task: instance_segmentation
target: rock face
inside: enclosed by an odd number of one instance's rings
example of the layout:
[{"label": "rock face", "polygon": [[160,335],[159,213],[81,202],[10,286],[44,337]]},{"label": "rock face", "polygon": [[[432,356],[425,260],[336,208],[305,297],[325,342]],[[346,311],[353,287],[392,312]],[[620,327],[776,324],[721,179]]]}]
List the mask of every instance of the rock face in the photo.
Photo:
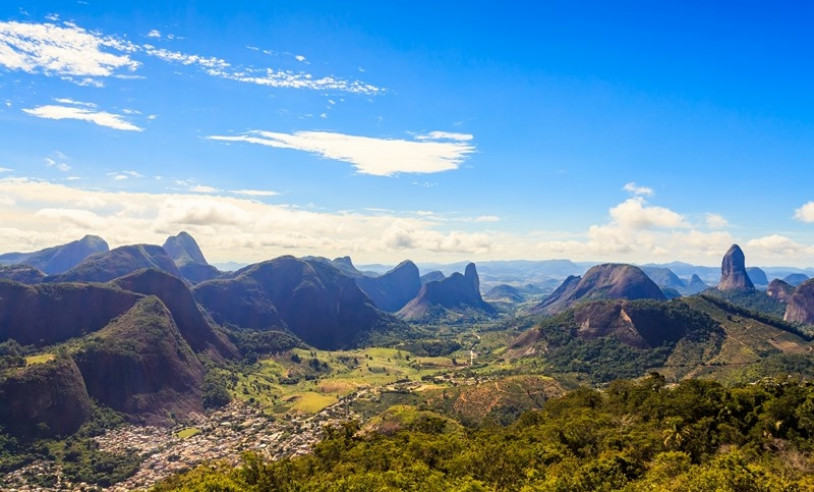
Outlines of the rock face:
[{"label": "rock face", "polygon": [[73,360],[67,355],[45,363],[33,365],[15,370],[0,381],[0,422],[6,429],[19,437],[28,438],[62,436],[73,434],[90,417],[92,404],[79,370]]},{"label": "rock face", "polygon": [[687,284],[686,291],[689,295],[701,292],[705,290],[710,287],[696,274],[694,273]]},{"label": "rock face", "polygon": [[109,251],[108,244],[98,236],[87,235],[80,240],[30,253],[9,253],[0,255],[0,265],[23,264],[33,267],[49,275],[62,273],[72,268],[91,255]]},{"label": "rock face", "polygon": [[717,288],[722,291],[739,290],[753,290],[754,286],[747,273],[745,265],[745,256],[742,250],[737,244],[733,244],[723,257],[721,272],[721,278]]},{"label": "rock face", "polygon": [[506,284],[502,284],[494,287],[487,292],[483,297],[488,300],[493,301],[512,303],[519,303],[524,301],[525,297],[520,290],[515,287]]},{"label": "rock face", "polygon": [[4,280],[0,282],[0,341],[12,338],[24,345],[31,344],[38,346],[45,346],[100,330],[114,318],[129,310],[141,296],[137,294],[106,286],[87,284],[42,284],[31,286]]},{"label": "rock face", "polygon": [[754,285],[758,285],[765,286],[769,284],[769,281],[764,271],[758,267],[750,267],[745,269],[750,279]]},{"label": "rock face", "polygon": [[154,245],[131,245],[116,248],[106,253],[97,254],[89,257],[73,268],[63,274],[48,278],[47,281],[66,282],[106,282],[145,268],[154,268],[178,277],[182,276],[173,261],[162,247]]},{"label": "rock face", "polygon": [[807,275],[800,273],[792,273],[783,278],[785,282],[793,286],[799,286],[810,278]]},{"label": "rock face", "polygon": [[171,313],[156,296],[148,296],[143,298],[132,308],[102,330],[88,337],[75,355],[77,365],[82,374],[89,395],[104,404],[129,415],[133,420],[154,423],[166,422],[170,413],[185,415],[192,411],[202,412],[201,387],[204,372],[200,363],[174,323]]},{"label": "rock face", "polygon": [[338,349],[356,345],[359,339],[373,331],[405,326],[390,316],[378,310],[352,279],[326,261],[308,261],[286,256],[247,267],[235,273],[232,278],[212,280],[196,285],[193,289],[194,296],[218,323],[253,329],[287,328],[307,343],[322,349]]},{"label": "rock face", "polygon": [[794,293],[795,287],[779,279],[774,279],[768,286],[766,294],[782,303],[787,303],[792,294]]},{"label": "rock face", "polygon": [[625,264],[605,264],[595,266],[588,270],[584,277],[570,276],[548,297],[532,309],[532,312],[550,314],[561,312],[577,302],[585,300],[616,299],[626,299],[630,300],[643,299],[666,300],[665,296],[661,289],[638,267]]},{"label": "rock face", "polygon": [[422,286],[417,296],[403,307],[397,314],[404,319],[411,320],[429,320],[438,316],[442,312],[467,313],[475,313],[483,315],[494,315],[495,309],[483,300],[480,293],[479,277],[474,263],[469,263],[463,275],[457,272],[442,280],[428,282]]},{"label": "rock face", "polygon": [[797,287],[788,299],[784,319],[791,322],[797,322],[807,324],[814,324],[814,280],[808,280]]},{"label": "rock face", "polygon": [[216,278],[221,275],[221,272],[213,266],[209,265],[194,238],[186,232],[182,231],[176,236],[172,236],[168,237],[163,246],[164,249],[178,268],[183,277],[193,283],[197,283]]},{"label": "rock face", "polygon": [[396,312],[406,305],[409,301],[415,298],[421,288],[421,283],[417,266],[411,261],[407,260],[401,263],[393,269],[383,275],[376,277],[360,276],[356,278],[356,284],[373,302],[376,307],[387,312]]},{"label": "rock face", "polygon": [[186,284],[181,280],[164,272],[152,269],[146,269],[114,280],[112,284],[122,289],[146,295],[156,295],[169,310],[178,329],[183,337],[195,352],[206,352],[218,359],[222,357],[229,358],[237,356],[237,349],[223,334],[219,332],[210,318],[202,312]]}]

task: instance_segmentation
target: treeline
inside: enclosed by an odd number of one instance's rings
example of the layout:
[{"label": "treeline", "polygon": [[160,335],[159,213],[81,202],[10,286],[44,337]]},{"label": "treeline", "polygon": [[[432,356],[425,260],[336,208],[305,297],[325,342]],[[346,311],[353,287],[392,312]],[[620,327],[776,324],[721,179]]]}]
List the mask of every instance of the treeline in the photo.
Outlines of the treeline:
[{"label": "treeline", "polygon": [[526,413],[510,426],[489,425],[471,430],[450,424],[448,420],[425,415],[405,429],[390,435],[364,433],[353,423],[327,430],[327,438],[315,447],[313,454],[269,463],[252,454],[245,455],[241,466],[205,465],[159,484],[154,490],[285,491],[315,490],[528,491],[661,490],[684,491],[785,491],[814,490],[814,463],[812,457],[814,430],[814,385],[789,378],[763,380],[758,383],[730,389],[711,381],[691,380],[670,386],[656,373],[639,381],[615,381],[605,390],[579,389],[547,402],[542,410]]}]

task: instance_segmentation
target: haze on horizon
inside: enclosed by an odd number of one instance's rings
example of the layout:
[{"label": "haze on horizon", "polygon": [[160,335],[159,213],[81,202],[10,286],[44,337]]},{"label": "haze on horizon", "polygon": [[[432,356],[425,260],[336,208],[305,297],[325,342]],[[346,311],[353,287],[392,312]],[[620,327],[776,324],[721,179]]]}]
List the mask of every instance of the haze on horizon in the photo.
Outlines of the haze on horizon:
[{"label": "haze on horizon", "polygon": [[0,228],[4,252],[35,250],[95,234],[116,245],[161,242],[184,229],[196,238],[210,263],[253,262],[284,255],[351,256],[356,264],[537,259],[655,263],[677,261],[716,266],[731,243],[741,244],[751,265],[814,266],[814,165],[814,103],[807,5],[769,8],[755,3],[660,5],[642,2],[509,6],[480,2],[462,4],[338,5],[297,2],[211,4],[150,2],[114,6],[89,2],[12,2],[0,7]]}]

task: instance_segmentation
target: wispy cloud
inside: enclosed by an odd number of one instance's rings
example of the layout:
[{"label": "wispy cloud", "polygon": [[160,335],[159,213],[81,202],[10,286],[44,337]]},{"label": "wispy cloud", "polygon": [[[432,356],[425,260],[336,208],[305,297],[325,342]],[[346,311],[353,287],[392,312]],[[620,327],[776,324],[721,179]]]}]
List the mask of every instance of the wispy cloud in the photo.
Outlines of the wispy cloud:
[{"label": "wispy cloud", "polygon": [[705,217],[705,222],[707,227],[714,229],[719,229],[727,227],[729,223],[724,217],[718,214],[711,213],[707,213]]},{"label": "wispy cloud", "polygon": [[431,140],[449,140],[465,142],[466,141],[470,141],[473,139],[473,135],[469,134],[450,132],[437,131],[433,131],[425,135],[417,135],[415,138],[422,141]]},{"label": "wispy cloud", "polygon": [[23,23],[13,22],[0,22],[0,65],[12,70],[20,70],[30,73],[40,73],[52,76],[79,77],[79,82],[92,77],[107,77],[123,71],[135,71],[140,63],[131,58],[128,47],[118,40],[89,32],[75,24],[67,23],[61,26],[51,23]]},{"label": "wispy cloud", "polygon": [[230,136],[214,135],[206,138],[213,140],[229,142],[243,142],[257,144],[275,148],[299,150],[315,154],[328,159],[351,163],[360,173],[381,176],[390,176],[401,173],[433,173],[457,169],[467,156],[475,151],[475,147],[467,141],[449,141],[386,139],[327,132],[304,131],[291,134],[255,130],[242,135]]},{"label": "wispy cloud", "polygon": [[129,122],[121,115],[111,113],[103,111],[97,111],[89,107],[85,107],[54,105],[46,105],[33,108],[26,108],[21,111],[40,118],[59,120],[66,119],[72,119],[89,122],[101,126],[118,130],[131,131],[143,131],[141,128]]},{"label": "wispy cloud", "polygon": [[803,222],[810,223],[814,222],[814,201],[809,201],[803,205],[799,208],[795,210],[794,215],[795,219]]},{"label": "wispy cloud", "polygon": [[624,185],[623,189],[636,196],[646,196],[651,197],[654,195],[654,191],[652,188],[641,186],[637,186],[634,182],[630,182]]},{"label": "wispy cloud", "polygon": [[12,170],[14,169],[4,167],[0,167],[0,173],[5,173],[14,171]]},{"label": "wispy cloud", "polygon": [[337,91],[373,95],[383,93],[383,89],[374,85],[355,80],[348,80],[331,76],[316,78],[311,74],[306,72],[295,72],[288,70],[279,70],[271,68],[264,69],[248,69],[240,71],[231,71],[220,69],[211,69],[206,72],[212,75],[230,80],[277,88],[306,89],[325,91]]},{"label": "wispy cloud", "polygon": [[64,162],[58,161],[49,157],[45,157],[46,166],[55,168],[63,172],[67,172],[71,170],[71,166]]},{"label": "wispy cloud", "polygon": [[151,38],[161,38],[162,36],[159,30],[155,29],[153,29],[148,32],[147,36]]},{"label": "wispy cloud", "polygon": [[244,196],[255,197],[267,197],[279,195],[279,193],[274,191],[267,190],[240,189],[242,190],[232,190],[231,193]]}]

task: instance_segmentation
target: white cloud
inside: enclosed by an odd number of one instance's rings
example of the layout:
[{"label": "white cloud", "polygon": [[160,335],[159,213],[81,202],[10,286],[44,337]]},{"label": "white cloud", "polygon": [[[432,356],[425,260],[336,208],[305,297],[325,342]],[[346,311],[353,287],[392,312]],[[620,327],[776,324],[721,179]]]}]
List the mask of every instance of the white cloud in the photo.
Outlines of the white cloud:
[{"label": "white cloud", "polygon": [[90,122],[100,126],[106,127],[118,130],[133,131],[143,131],[141,128],[125,120],[123,116],[103,111],[95,111],[87,108],[55,105],[48,105],[27,109],[21,110],[26,113],[40,118],[60,120],[63,119],[73,119]]},{"label": "white cloud", "polygon": [[65,104],[77,106],[83,106],[89,108],[96,108],[97,106],[96,104],[87,102],[77,101],[72,99],[66,98],[56,98],[53,100],[58,103]]},{"label": "white cloud", "polygon": [[151,38],[161,38],[162,36],[159,30],[155,29],[152,29],[152,30],[148,32],[147,36]]},{"label": "white cloud", "polygon": [[107,175],[112,177],[114,180],[119,181],[125,180],[131,178],[144,178],[145,176],[139,172],[130,170],[124,171],[119,171],[107,173]]},{"label": "white cloud", "polygon": [[688,227],[682,215],[663,207],[649,206],[642,197],[634,197],[626,200],[610,210],[610,215],[619,226],[625,229],[675,228]]},{"label": "white cloud", "polygon": [[12,172],[14,170],[10,168],[0,167],[0,173]]},{"label": "white cloud", "polygon": [[153,193],[113,192],[84,189],[67,184],[8,178],[0,180],[0,195],[17,203],[11,211],[4,210],[4,219],[0,229],[5,250],[31,250],[73,240],[87,233],[101,234],[114,246],[147,242],[161,244],[168,235],[184,229],[193,234],[212,261],[261,261],[285,254],[335,256],[350,254],[373,261],[386,261],[393,256],[391,245],[399,246],[398,255],[411,256],[418,254],[452,259],[458,255],[489,251],[493,242],[487,234],[436,230],[437,224],[421,218],[405,218],[382,212],[373,214],[311,211],[290,206],[267,204],[252,198],[184,193]]},{"label": "white cloud", "polygon": [[634,182],[630,182],[625,184],[623,188],[624,190],[629,192],[636,196],[646,196],[651,197],[654,195],[654,191],[648,187],[637,186]]},{"label": "white cloud", "polygon": [[351,81],[331,76],[326,76],[318,78],[309,73],[284,70],[276,70],[272,68],[260,69],[249,69],[238,71],[228,71],[213,68],[206,72],[212,75],[231,80],[277,88],[308,89],[324,91],[337,91],[373,95],[383,93],[382,88],[356,80]]},{"label": "white cloud", "polygon": [[799,208],[795,210],[794,217],[795,219],[803,222],[810,223],[814,222],[814,201],[810,201],[805,204]]},{"label": "white cloud", "polygon": [[241,190],[232,190],[231,193],[245,196],[256,197],[266,197],[275,196],[279,194],[277,192],[269,190],[261,190],[243,189]]},{"label": "white cloud", "polygon": [[705,218],[705,222],[707,227],[713,229],[720,229],[729,226],[729,222],[722,216],[718,214],[711,213],[707,213]]},{"label": "white cloud", "polygon": [[193,55],[168,50],[161,48],[156,48],[146,44],[144,48],[146,54],[156,57],[168,62],[179,63],[183,65],[196,65],[208,69],[217,69],[222,70],[230,67],[230,64],[224,60],[216,57],[208,57],[192,54]]},{"label": "white cloud", "polygon": [[805,246],[797,242],[786,236],[775,234],[765,236],[749,240],[745,246],[749,249],[760,250],[761,256],[770,256],[780,259],[798,256],[803,254],[810,255],[814,249],[810,246]]},{"label": "white cloud", "polygon": [[297,61],[304,62],[306,59],[306,57],[302,55],[296,55],[295,58]]},{"label": "white cloud", "polygon": [[316,154],[325,158],[351,163],[360,173],[381,176],[390,176],[400,173],[432,173],[456,169],[476,149],[472,144],[458,141],[445,142],[431,141],[412,141],[400,139],[385,139],[326,132],[303,131],[291,134],[262,131],[251,131],[244,135],[232,136],[209,136],[207,139],[230,142],[247,142],[277,148],[299,150]]},{"label": "white cloud", "polygon": [[474,138],[473,135],[469,134],[450,132],[437,131],[433,131],[425,135],[419,135],[415,138],[422,141],[427,140],[441,140],[466,141],[470,141]]},{"label": "white cloud", "polygon": [[46,156],[45,160],[47,167],[54,167],[60,171],[67,172],[71,170],[71,166],[64,162],[59,162],[51,158],[47,157]]},{"label": "white cloud", "polygon": [[69,23],[60,26],[50,23],[22,23],[21,22],[0,22],[0,65],[12,70],[20,70],[30,73],[41,73],[53,76],[80,77],[108,77],[122,70],[135,71],[140,64],[127,54],[117,54],[110,51],[128,51],[123,43],[110,37],[104,37]]},{"label": "white cloud", "polygon": [[200,185],[195,185],[190,188],[189,191],[196,193],[200,193],[207,194],[215,193],[219,191],[218,189],[210,186]]}]

